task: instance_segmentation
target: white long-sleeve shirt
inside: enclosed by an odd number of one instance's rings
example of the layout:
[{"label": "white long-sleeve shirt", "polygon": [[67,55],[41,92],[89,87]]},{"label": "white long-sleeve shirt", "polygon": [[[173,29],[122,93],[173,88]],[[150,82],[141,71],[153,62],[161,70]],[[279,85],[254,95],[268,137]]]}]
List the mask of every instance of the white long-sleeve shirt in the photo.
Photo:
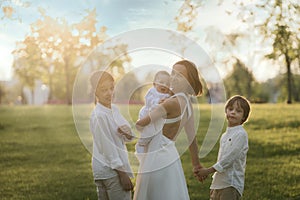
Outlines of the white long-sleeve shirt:
[{"label": "white long-sleeve shirt", "polygon": [[99,103],[97,103],[91,115],[90,120],[90,130],[93,136],[93,147],[92,166],[94,178],[95,180],[113,178],[111,177],[117,176],[117,172],[113,169],[118,169],[122,168],[128,173],[130,177],[134,177],[129,163],[127,149],[125,144],[126,138],[117,132],[118,127],[125,124],[129,126],[129,124],[124,118],[121,114],[116,106],[112,104],[112,108],[110,109],[104,106]]},{"label": "white long-sleeve shirt", "polygon": [[221,137],[217,163],[212,166],[217,172],[214,173],[212,183],[210,187],[212,189],[221,189],[232,186],[237,189],[241,196],[242,195],[244,188],[245,175],[246,163],[246,159],[248,148],[248,136],[245,130],[242,125],[232,127],[228,127],[225,133]]}]

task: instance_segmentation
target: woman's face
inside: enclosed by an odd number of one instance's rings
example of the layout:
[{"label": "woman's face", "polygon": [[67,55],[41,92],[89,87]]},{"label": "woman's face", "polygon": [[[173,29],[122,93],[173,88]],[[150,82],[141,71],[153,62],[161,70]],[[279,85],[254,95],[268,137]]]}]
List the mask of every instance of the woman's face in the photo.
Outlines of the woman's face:
[{"label": "woman's face", "polygon": [[105,106],[106,107],[111,108],[111,104],[113,96],[114,88],[114,81],[110,80],[105,80],[107,81],[103,81],[103,83],[99,84],[98,88],[96,90],[96,95],[98,102]]},{"label": "woman's face", "polygon": [[185,66],[180,64],[175,64],[173,67],[173,69],[171,75],[170,87],[172,91],[172,92],[176,93],[181,92],[187,92],[187,90],[189,86],[188,78],[188,74],[187,70]]}]

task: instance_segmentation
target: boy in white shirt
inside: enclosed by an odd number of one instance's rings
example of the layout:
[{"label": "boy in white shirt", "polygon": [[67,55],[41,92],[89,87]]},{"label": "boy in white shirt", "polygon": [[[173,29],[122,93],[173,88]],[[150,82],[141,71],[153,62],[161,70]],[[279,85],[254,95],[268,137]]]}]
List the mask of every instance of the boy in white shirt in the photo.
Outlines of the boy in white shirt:
[{"label": "boy in white shirt", "polygon": [[[170,84],[170,74],[166,71],[160,71],[155,74],[155,75],[153,83],[153,87],[151,87],[148,91],[145,96],[145,106],[142,107],[139,113],[139,119],[143,118],[148,115],[150,111],[162,101],[167,98],[170,97],[170,92],[169,88]],[[136,145],[136,152],[137,154],[144,153],[148,143],[149,143],[157,131],[156,125],[152,123],[145,127],[144,127],[143,131],[140,133],[140,137]]]},{"label": "boy in white shirt", "polygon": [[98,200],[131,200],[131,192],[133,189],[133,185],[130,179],[134,177],[129,163],[127,151],[125,144],[126,141],[130,141],[133,137],[131,129],[129,124],[121,114],[116,106],[112,104],[112,99],[114,88],[114,79],[110,74],[104,71],[95,71],[92,75],[90,79],[93,90],[95,93],[95,107],[91,114],[90,121],[90,130],[93,136],[93,144],[92,167],[94,179],[97,188]]},{"label": "boy in white shirt", "polygon": [[210,187],[211,190],[210,195],[210,200],[240,200],[244,189],[245,173],[246,163],[246,159],[248,148],[248,136],[245,130],[242,125],[247,121],[250,111],[250,104],[247,99],[241,96],[237,95],[230,98],[227,102],[225,106],[225,110],[228,126],[226,131],[221,137],[220,141],[220,145],[217,162],[212,167],[208,168],[203,168],[195,169],[194,173],[199,179],[207,176],[212,173],[214,173],[212,183]]}]

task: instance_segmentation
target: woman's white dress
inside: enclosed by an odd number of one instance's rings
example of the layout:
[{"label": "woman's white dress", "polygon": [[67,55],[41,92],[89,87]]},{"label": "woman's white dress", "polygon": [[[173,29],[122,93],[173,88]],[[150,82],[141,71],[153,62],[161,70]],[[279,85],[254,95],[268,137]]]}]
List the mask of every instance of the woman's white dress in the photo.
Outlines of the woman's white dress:
[{"label": "woman's white dress", "polygon": [[[139,169],[136,182],[136,186],[133,200],[188,200],[189,196],[186,182],[180,158],[180,155],[179,155],[175,145],[175,141],[171,140],[163,135],[161,130],[152,139],[149,144],[147,153],[142,158]],[[162,127],[164,123],[173,123],[180,120],[184,114],[183,112],[179,117],[172,119],[160,119],[155,122]],[[175,95],[183,95],[187,101],[187,105],[188,109],[183,109],[190,111],[191,107],[190,103],[187,99],[187,97],[182,93],[181,93]],[[189,112],[188,115],[189,118]]]}]

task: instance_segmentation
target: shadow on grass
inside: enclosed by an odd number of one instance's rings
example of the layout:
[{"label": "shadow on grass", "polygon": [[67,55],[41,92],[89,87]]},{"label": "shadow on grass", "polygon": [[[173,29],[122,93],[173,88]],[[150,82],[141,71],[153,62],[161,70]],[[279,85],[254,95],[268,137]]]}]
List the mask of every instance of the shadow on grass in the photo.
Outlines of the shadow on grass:
[{"label": "shadow on grass", "polygon": [[275,121],[271,121],[268,119],[251,119],[251,120],[248,124],[247,122],[247,126],[251,127],[254,130],[258,130],[265,129],[263,130],[274,129],[291,128],[300,128],[300,120],[293,120]]},{"label": "shadow on grass", "polygon": [[300,150],[300,146],[295,146],[288,144],[281,145],[268,143],[270,144],[255,142],[250,140],[249,142],[249,146],[248,157],[259,158],[261,159],[266,158],[274,157],[279,156],[295,156],[299,155]]},{"label": "shadow on grass", "polygon": [[300,184],[299,186],[300,178],[300,159],[299,155],[300,147],[288,148],[282,145],[274,144],[269,144],[261,143],[254,141],[249,141],[249,149],[247,157],[246,179],[245,184],[245,192],[243,200],[258,199],[270,199],[274,200],[289,199],[299,199],[300,195]]}]

